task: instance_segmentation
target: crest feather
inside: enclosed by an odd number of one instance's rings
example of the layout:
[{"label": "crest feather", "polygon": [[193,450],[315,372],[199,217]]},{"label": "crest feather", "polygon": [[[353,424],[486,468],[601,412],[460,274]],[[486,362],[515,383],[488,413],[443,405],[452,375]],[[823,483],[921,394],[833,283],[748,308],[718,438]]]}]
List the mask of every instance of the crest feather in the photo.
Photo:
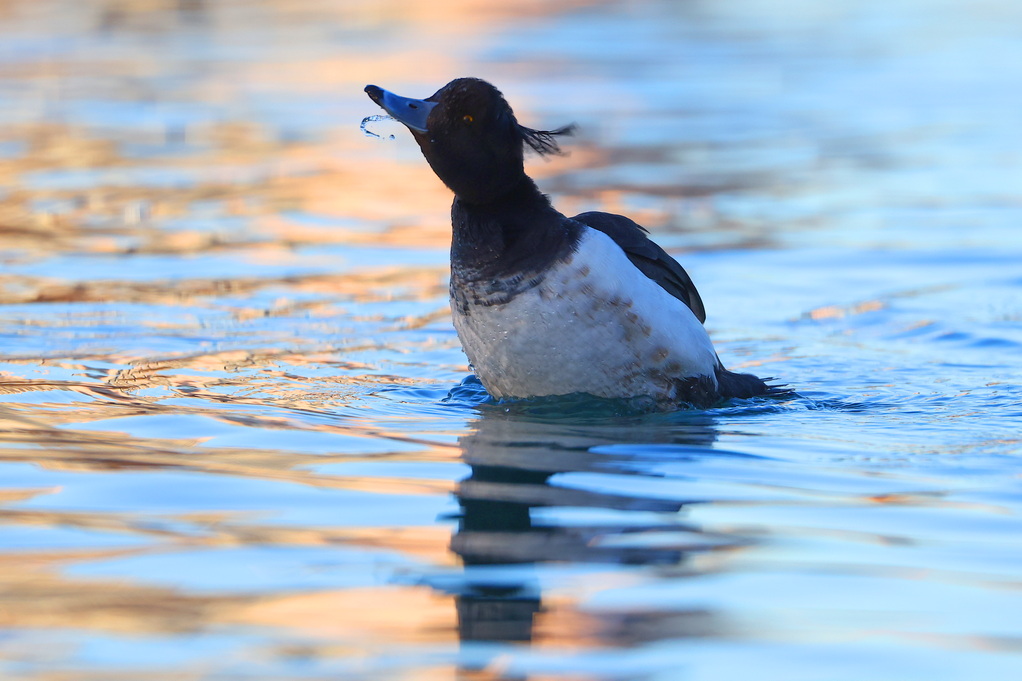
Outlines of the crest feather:
[{"label": "crest feather", "polygon": [[519,125],[519,131],[526,145],[541,156],[552,155],[561,155],[565,153],[561,149],[555,137],[563,135],[573,135],[577,127],[574,123],[554,130],[548,131],[536,130]]}]

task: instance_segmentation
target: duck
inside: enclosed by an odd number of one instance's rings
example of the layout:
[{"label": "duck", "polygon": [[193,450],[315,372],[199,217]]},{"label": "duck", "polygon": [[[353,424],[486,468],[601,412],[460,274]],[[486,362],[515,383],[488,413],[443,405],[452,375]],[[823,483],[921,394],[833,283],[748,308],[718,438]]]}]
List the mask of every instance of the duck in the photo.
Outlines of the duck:
[{"label": "duck", "polygon": [[540,131],[520,124],[502,93],[485,79],[456,78],[425,99],[406,98],[372,84],[364,88],[369,98],[408,129],[434,173],[453,192],[450,297],[454,327],[471,366],[486,391],[499,401],[579,394],[612,399],[649,398],[660,404],[686,404],[705,409],[732,400],[779,394],[783,390],[754,375],[726,370],[705,328],[706,311],[694,283],[682,266],[651,239],[647,230],[626,216],[594,211],[568,217],[557,210],[524,170],[527,150],[546,155],[563,153],[557,138],[574,133],[575,125]]}]

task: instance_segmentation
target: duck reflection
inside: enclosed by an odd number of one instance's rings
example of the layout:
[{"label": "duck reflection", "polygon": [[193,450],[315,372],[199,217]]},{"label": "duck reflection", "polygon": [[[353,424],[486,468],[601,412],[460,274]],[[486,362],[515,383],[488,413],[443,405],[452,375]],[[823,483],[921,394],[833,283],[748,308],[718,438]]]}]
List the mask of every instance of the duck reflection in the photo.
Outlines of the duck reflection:
[{"label": "duck reflection", "polygon": [[[685,501],[624,493],[592,491],[562,485],[574,473],[643,474],[641,448],[650,445],[679,445],[679,452],[708,447],[717,438],[710,416],[691,414],[680,420],[651,421],[649,417],[581,423],[577,420],[549,419],[495,410],[485,412],[471,433],[460,439],[464,459],[472,471],[455,489],[462,516],[450,546],[466,566],[465,579],[455,590],[461,641],[532,642],[535,618],[544,608],[539,585],[522,566],[543,563],[643,565],[676,565],[684,560],[687,550],[670,541],[666,547],[645,541],[615,541],[636,533],[669,532],[699,533],[699,529],[680,524],[675,517],[659,524],[646,513],[678,513]],[[554,508],[589,509],[594,521],[564,522],[553,513],[539,511]],[[602,508],[619,513],[592,513]]]}]

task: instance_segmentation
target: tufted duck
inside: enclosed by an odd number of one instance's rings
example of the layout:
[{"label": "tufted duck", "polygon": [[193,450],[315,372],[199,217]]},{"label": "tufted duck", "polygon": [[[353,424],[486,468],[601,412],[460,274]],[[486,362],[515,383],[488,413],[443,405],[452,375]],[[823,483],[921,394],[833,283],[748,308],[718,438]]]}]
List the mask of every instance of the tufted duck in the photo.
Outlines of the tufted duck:
[{"label": "tufted duck", "polygon": [[423,100],[404,98],[370,84],[364,89],[371,99],[410,130],[431,168],[453,192],[450,299],[455,327],[469,360],[485,388],[498,399],[582,393],[611,398],[651,397],[658,401],[710,406],[730,398],[745,398],[782,392],[754,375],[729,372],[723,367],[703,326],[706,311],[691,278],[675,260],[646,236],[646,230],[625,216],[592,211],[568,218],[557,211],[523,170],[525,147],[542,154],[559,153],[556,136],[571,133],[571,127],[541,132],[520,125],[500,91],[483,80],[460,77]]}]

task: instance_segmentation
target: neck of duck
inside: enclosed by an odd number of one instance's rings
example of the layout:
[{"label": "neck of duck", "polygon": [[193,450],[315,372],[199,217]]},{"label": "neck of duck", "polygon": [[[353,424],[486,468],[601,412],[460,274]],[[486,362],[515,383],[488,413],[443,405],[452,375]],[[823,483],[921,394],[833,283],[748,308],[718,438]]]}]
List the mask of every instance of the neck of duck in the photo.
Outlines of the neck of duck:
[{"label": "neck of duck", "polygon": [[457,195],[452,206],[452,220],[453,232],[451,252],[452,280],[466,282],[504,279],[534,275],[556,260],[566,257],[571,251],[579,235],[580,226],[556,211],[530,178],[523,173],[507,192],[484,202],[469,202]]}]

